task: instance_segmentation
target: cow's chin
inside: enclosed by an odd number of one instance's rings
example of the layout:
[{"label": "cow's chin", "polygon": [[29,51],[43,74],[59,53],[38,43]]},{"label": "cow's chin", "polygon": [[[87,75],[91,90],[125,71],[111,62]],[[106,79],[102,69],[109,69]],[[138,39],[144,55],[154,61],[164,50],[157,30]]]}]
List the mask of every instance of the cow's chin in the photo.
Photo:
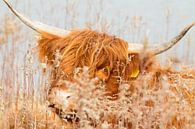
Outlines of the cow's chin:
[{"label": "cow's chin", "polygon": [[54,111],[59,117],[60,118],[68,122],[78,122],[79,120],[79,119],[76,114],[77,113],[77,109],[76,111],[75,106],[76,102],[73,102],[71,99],[71,97],[75,94],[68,92],[67,88],[63,87],[53,87],[50,92],[48,96],[49,103],[50,103],[49,107],[53,109],[53,113]]},{"label": "cow's chin", "polygon": [[75,105],[71,102],[70,97],[74,94],[67,92],[69,91],[65,88],[59,87],[55,87],[53,88],[52,88],[48,96],[48,100],[50,103],[51,106],[52,104],[54,108],[57,108],[63,111],[68,111],[66,112],[72,111],[72,109],[74,106]]}]

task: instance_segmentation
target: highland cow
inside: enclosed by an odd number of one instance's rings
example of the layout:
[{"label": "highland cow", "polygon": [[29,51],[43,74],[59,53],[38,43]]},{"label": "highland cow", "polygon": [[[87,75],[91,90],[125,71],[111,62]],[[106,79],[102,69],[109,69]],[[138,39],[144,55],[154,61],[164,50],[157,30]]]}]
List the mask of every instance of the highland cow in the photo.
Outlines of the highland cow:
[{"label": "highland cow", "polygon": [[[162,53],[166,51],[175,45],[190,29],[195,23],[190,24],[185,28],[174,38],[170,41],[166,43],[161,44],[157,46],[151,46],[146,48],[146,50],[142,44],[131,44],[124,40],[120,38],[88,29],[79,30],[79,29],[68,31],[61,29],[49,26],[36,21],[32,21],[22,15],[12,8],[8,2],[5,0],[4,1],[10,9],[24,24],[28,26],[35,31],[40,35],[40,39],[38,41],[39,58],[41,62],[47,63],[52,69],[50,94],[56,91],[54,90],[65,89],[61,92],[63,92],[67,98],[72,94],[66,92],[66,86],[59,80],[65,80],[74,81],[73,77],[75,68],[87,66],[89,68],[89,72],[90,78],[98,77],[102,81],[105,83],[106,87],[107,95],[114,97],[118,94],[118,87],[122,80],[126,82],[130,81],[137,78],[140,72],[144,70],[143,63],[146,59],[150,58],[146,56],[144,58],[140,55],[145,51],[146,55],[149,55],[152,57]],[[58,66],[56,71],[55,63],[56,57],[56,53],[57,51],[60,55]],[[51,102],[52,105],[56,103],[55,102]]]}]

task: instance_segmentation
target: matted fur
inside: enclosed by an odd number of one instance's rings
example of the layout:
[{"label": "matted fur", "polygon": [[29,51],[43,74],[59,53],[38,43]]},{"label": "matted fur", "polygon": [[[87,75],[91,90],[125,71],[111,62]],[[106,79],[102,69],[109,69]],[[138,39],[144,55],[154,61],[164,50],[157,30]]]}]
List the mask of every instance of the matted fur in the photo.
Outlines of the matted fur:
[{"label": "matted fur", "polygon": [[[40,35],[42,36],[38,42],[39,53],[39,57],[42,62],[46,62],[50,65],[52,69],[52,73],[50,77],[51,85],[48,96],[48,99],[50,103],[50,107],[54,108],[56,113],[60,116],[59,112],[59,106],[62,102],[57,100],[60,98],[67,102],[65,109],[67,112],[71,112],[75,110],[75,103],[70,101],[66,97],[70,96],[74,96],[74,93],[69,93],[68,88],[63,82],[66,80],[75,82],[73,77],[75,69],[79,67],[82,68],[86,65],[89,69],[89,77],[92,78],[97,77],[101,80],[105,82],[106,91],[105,95],[112,96],[111,99],[118,99],[119,86],[122,80],[127,81],[131,80],[131,74],[135,72],[139,71],[140,67],[139,53],[128,53],[128,43],[120,38],[103,33],[99,33],[95,31],[89,30],[73,30],[69,34],[62,38],[56,36],[50,35]],[[63,93],[64,98],[61,96],[58,98],[59,93]]]},{"label": "matted fur", "polygon": [[[103,33],[98,33],[98,32],[86,29],[87,30],[74,30],[64,37],[60,38],[53,36],[42,36],[40,40],[38,41],[39,45],[39,56],[41,61],[44,62],[46,56],[48,59],[48,63],[53,67],[55,60],[55,54],[57,50],[61,56],[59,60],[59,68],[65,75],[63,79],[71,80],[74,74],[74,68],[86,66],[89,67],[90,77],[95,77],[97,71],[109,66],[110,74],[111,74],[109,78],[111,79],[109,89],[112,90],[113,84],[114,86],[117,80],[112,76],[120,76],[124,79],[128,80],[130,74],[133,67],[139,68],[139,64],[138,60],[129,62],[128,47],[128,43],[120,38]],[[57,77],[55,74],[52,80],[57,80],[60,79],[53,79]],[[113,91],[117,93],[116,89]]]},{"label": "matted fur", "polygon": [[53,38],[43,37],[39,40],[40,59],[42,60],[46,58],[44,57],[47,56],[50,63],[54,60],[56,50],[59,50],[60,54],[62,55],[61,64],[60,66],[66,74],[72,74],[73,69],[77,67],[88,66],[94,73],[96,69],[97,68],[102,66],[100,65],[106,64],[110,64],[111,68],[113,67],[113,62],[118,60],[127,61],[128,57],[128,46],[127,42],[114,36],[110,36],[104,33],[99,33],[95,31],[89,30],[75,30],[63,38],[51,37]]}]

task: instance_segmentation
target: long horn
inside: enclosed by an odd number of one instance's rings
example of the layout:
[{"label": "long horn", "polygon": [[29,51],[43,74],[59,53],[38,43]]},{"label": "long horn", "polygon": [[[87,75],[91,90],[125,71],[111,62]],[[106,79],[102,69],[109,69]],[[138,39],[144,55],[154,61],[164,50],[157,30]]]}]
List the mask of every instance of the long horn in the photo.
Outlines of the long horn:
[{"label": "long horn", "polygon": [[14,9],[13,8],[10,3],[9,4],[7,0],[3,0],[11,11],[26,25],[37,32],[41,34],[48,34],[56,36],[61,37],[65,36],[68,32],[69,34],[69,31],[65,30],[50,26],[47,25],[36,21],[33,21],[27,18],[18,12]]},{"label": "long horn", "polygon": [[170,41],[166,43],[164,43],[161,45],[153,47],[152,50],[150,49],[152,53],[152,54],[157,55],[162,53],[170,49],[171,48],[181,40],[185,35],[195,24],[195,22],[193,22],[193,23],[184,28],[179,34],[180,35],[178,35]]}]

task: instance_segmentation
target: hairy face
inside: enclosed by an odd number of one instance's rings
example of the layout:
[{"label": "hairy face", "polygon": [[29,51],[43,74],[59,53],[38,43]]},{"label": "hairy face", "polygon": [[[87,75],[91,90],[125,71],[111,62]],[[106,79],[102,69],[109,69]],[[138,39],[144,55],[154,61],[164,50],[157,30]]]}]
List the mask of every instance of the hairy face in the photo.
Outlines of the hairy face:
[{"label": "hairy face", "polygon": [[140,69],[140,64],[139,55],[136,53],[131,53],[127,55],[129,57],[127,61],[115,61],[113,67],[109,67],[111,66],[105,64],[103,67],[103,68],[98,69],[96,73],[96,76],[100,79],[106,83],[106,84],[107,95],[115,96],[118,92],[118,88],[121,83],[123,82],[127,82],[134,79],[139,75]]},{"label": "hairy face", "polygon": [[[75,110],[75,105],[77,104],[77,100],[70,99],[76,94],[74,92],[66,90],[69,88],[61,81],[64,80],[74,81],[74,70],[79,67],[80,68],[87,66],[89,69],[89,74],[91,78],[97,77],[98,78],[105,83],[106,93],[105,95],[111,96],[110,99],[117,99],[117,94],[119,89],[119,85],[123,82],[127,82],[137,77],[140,71],[139,66],[140,62],[138,53],[128,53],[128,43],[122,39],[102,33],[99,33],[95,31],[87,30],[72,31],[69,35],[62,38],[54,37],[48,38],[43,36],[39,41],[39,54],[40,60],[44,62],[45,57],[47,57],[47,62],[52,68],[52,75],[50,76],[51,80],[51,85],[49,93],[48,99],[50,103],[50,107],[54,107],[54,109],[59,109],[62,107],[64,107],[66,111],[71,112]],[[58,50],[57,56],[58,62],[55,62],[56,58],[56,51]],[[56,110],[56,114],[60,115],[58,110]]]},{"label": "hairy face", "polygon": [[[66,74],[66,78],[63,79],[71,80],[74,75],[75,68],[79,67],[81,68],[85,66],[89,67],[90,76],[91,78],[96,77],[105,82],[108,94],[115,94],[118,92],[118,88],[121,82],[128,81],[134,78],[136,78],[139,73],[139,55],[135,53],[128,53],[128,43],[125,41],[117,37],[108,35],[104,33],[99,33],[95,31],[89,30],[75,30],[63,38],[42,38],[39,42],[40,59],[43,60],[46,55],[48,57],[48,61],[52,66],[52,62],[55,61],[55,53],[57,49],[60,55],[59,65],[58,68]],[[58,78],[50,78],[58,83]],[[57,71],[53,71],[54,75]],[[57,84],[53,82],[54,86]],[[54,77],[58,75],[52,76]]]}]

